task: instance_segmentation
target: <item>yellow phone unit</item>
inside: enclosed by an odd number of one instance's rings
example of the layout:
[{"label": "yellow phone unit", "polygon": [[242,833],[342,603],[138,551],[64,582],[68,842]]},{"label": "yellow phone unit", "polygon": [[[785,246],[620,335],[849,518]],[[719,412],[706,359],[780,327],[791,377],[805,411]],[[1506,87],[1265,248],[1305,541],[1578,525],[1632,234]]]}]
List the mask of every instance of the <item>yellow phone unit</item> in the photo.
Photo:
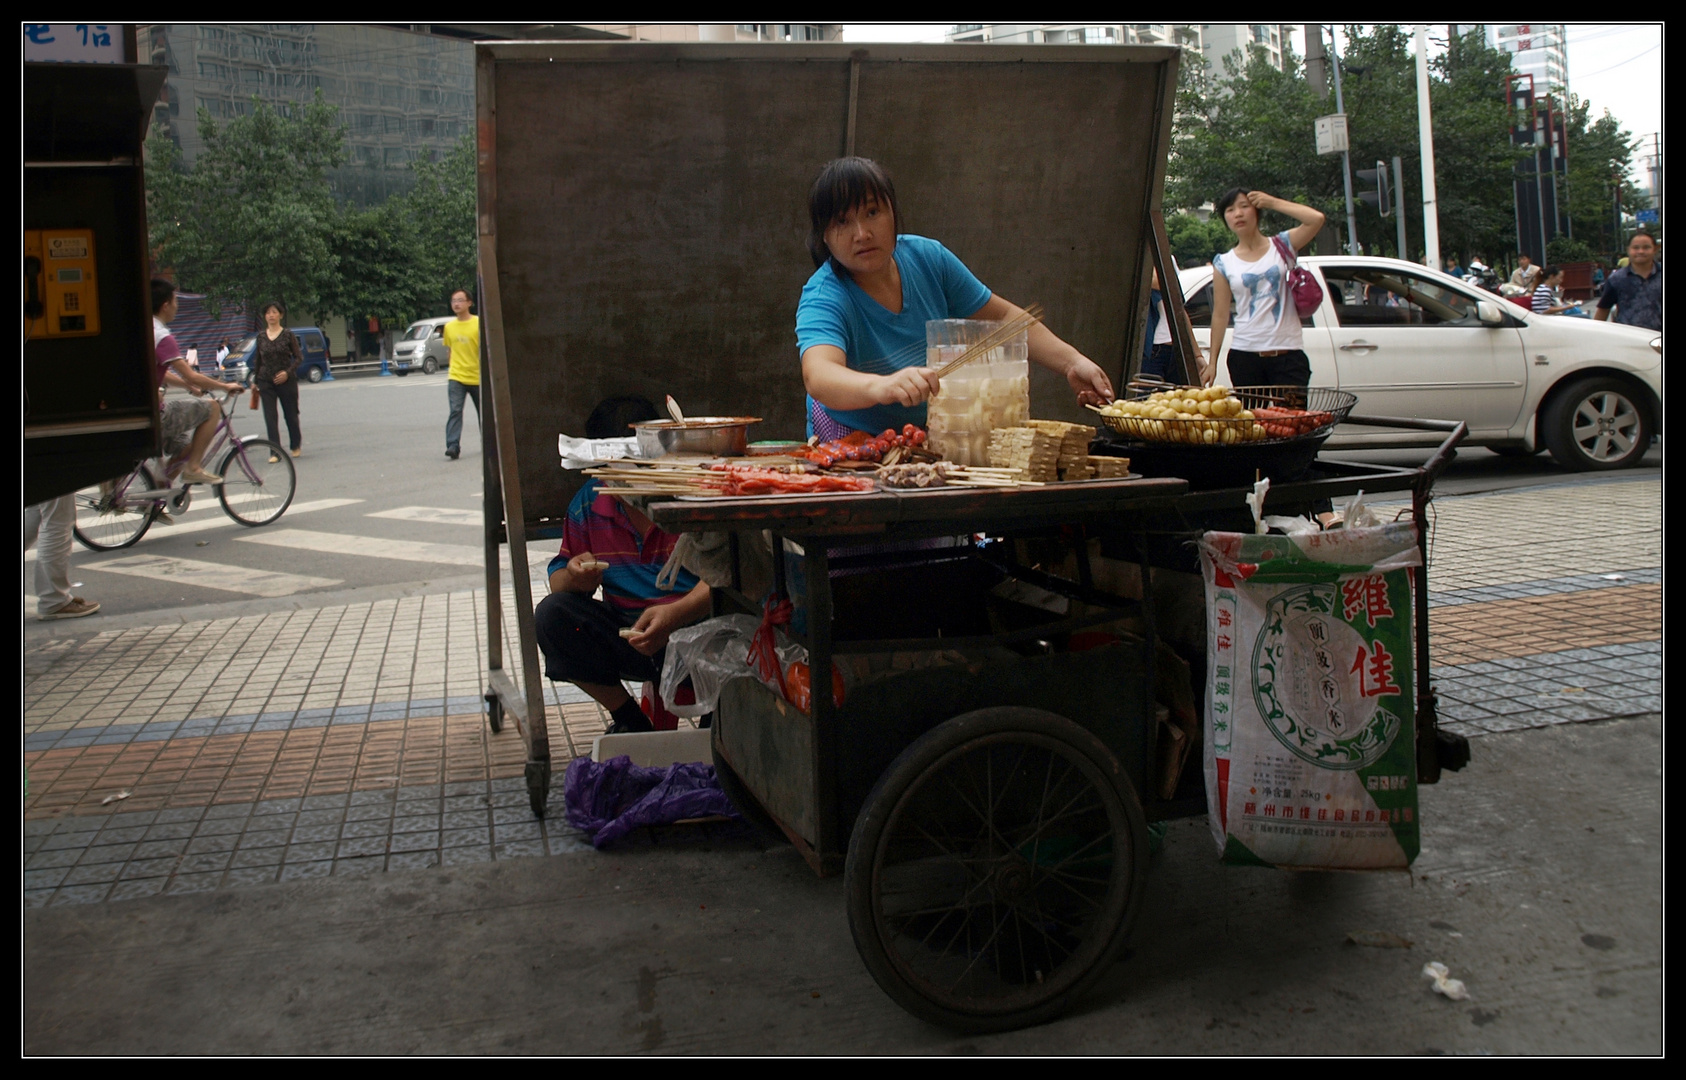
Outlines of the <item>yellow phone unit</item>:
[{"label": "yellow phone unit", "polygon": [[25,312],[28,339],[92,336],[100,334],[100,327],[93,230],[88,229],[26,230],[25,237]]}]

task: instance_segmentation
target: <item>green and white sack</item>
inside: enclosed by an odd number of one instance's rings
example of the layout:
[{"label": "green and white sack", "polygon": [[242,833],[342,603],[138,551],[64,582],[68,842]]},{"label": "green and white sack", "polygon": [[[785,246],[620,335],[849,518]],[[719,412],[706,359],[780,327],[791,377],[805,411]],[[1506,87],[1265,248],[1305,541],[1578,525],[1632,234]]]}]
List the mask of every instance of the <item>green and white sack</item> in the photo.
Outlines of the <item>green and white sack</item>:
[{"label": "green and white sack", "polygon": [[1397,524],[1291,536],[1207,533],[1200,542],[1207,597],[1208,659],[1205,762],[1210,821],[1225,862],[1298,868],[1379,869],[1408,867],[1419,851],[1415,737],[1412,569],[1421,566],[1415,525]]}]

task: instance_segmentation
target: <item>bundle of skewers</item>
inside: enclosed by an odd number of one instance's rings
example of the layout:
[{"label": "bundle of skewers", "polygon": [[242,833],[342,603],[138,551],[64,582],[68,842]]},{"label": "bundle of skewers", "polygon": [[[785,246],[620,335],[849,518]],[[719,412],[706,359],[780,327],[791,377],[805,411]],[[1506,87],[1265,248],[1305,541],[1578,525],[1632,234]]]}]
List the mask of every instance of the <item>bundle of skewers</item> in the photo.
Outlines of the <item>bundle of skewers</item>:
[{"label": "bundle of skewers", "polygon": [[820,471],[810,463],[793,462],[781,468],[717,463],[693,464],[657,463],[627,467],[602,467],[584,470],[585,475],[602,481],[605,494],[625,498],[657,496],[730,497],[793,494],[855,494],[877,489],[920,490],[938,487],[1007,488],[1042,485],[1018,479],[1013,469],[961,466],[945,462],[919,463],[864,468],[844,474]]}]

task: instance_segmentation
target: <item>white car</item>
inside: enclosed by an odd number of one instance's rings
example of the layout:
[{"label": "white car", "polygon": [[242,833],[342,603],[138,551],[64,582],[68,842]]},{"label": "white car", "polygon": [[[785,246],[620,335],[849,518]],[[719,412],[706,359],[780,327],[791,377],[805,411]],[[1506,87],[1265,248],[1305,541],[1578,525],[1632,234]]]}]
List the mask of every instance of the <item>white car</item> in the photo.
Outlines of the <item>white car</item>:
[{"label": "white car", "polygon": [[[1487,446],[1500,453],[1531,454],[1546,448],[1562,466],[1580,471],[1638,465],[1660,427],[1661,333],[1575,317],[1536,315],[1495,295],[1418,264],[1380,257],[1306,256],[1299,261],[1324,286],[1323,304],[1302,322],[1313,386],[1335,387],[1358,395],[1357,414],[1466,421],[1469,445]],[[1342,425],[1328,439],[1329,449],[1422,445],[1439,437],[1383,428]],[[1211,266],[1179,272],[1189,316],[1202,349],[1210,346]],[[1227,335],[1216,381],[1228,384]]]},{"label": "white car", "polygon": [[443,326],[455,316],[446,316],[419,320],[410,325],[395,345],[392,369],[396,375],[405,376],[415,369],[430,375],[449,367],[451,353],[443,338]]}]

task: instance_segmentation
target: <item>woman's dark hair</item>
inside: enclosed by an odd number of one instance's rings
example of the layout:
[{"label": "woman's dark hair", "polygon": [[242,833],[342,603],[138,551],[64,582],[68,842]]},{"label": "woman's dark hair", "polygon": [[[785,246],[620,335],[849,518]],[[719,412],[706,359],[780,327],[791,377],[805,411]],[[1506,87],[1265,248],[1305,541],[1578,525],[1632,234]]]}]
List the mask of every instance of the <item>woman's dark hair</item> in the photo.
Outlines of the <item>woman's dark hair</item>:
[{"label": "woman's dark hair", "polygon": [[176,286],[170,281],[160,278],[152,278],[150,285],[152,314],[157,315],[176,293]]},{"label": "woman's dark hair", "polygon": [[283,304],[278,301],[273,300],[264,304],[260,309],[260,317],[265,317],[271,309],[275,310],[284,321],[286,314],[286,310]]},{"label": "woman's dark hair", "polygon": [[832,258],[825,242],[825,232],[832,224],[840,222],[848,213],[872,199],[889,208],[898,235],[903,231],[903,219],[898,207],[891,178],[881,165],[870,159],[859,157],[847,157],[833,160],[820,171],[810,190],[810,228],[808,248],[817,268],[830,260],[835,273],[847,277],[847,270]]},{"label": "woman's dark hair", "polygon": [[1246,189],[1237,187],[1225,192],[1215,203],[1215,211],[1221,222],[1229,207],[1246,195]]}]

